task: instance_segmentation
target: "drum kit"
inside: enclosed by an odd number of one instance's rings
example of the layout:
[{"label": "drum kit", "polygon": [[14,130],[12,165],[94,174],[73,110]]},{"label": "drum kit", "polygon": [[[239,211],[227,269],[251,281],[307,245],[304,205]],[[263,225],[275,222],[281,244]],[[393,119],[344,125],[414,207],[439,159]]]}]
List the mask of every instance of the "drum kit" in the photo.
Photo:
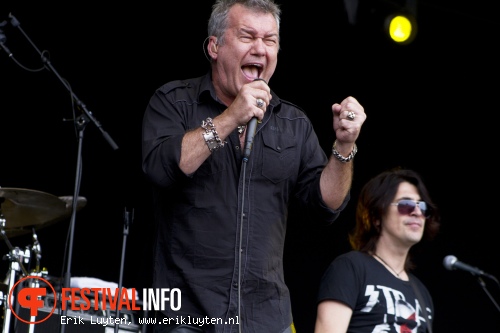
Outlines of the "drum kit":
[{"label": "drum kit", "polygon": [[[15,300],[13,296],[9,297],[10,291],[19,279],[29,276],[41,277],[48,279],[46,270],[40,269],[41,250],[35,230],[47,227],[70,217],[75,207],[77,211],[84,207],[88,201],[83,197],[78,197],[75,204],[72,196],[56,196],[41,191],[18,188],[0,188],[0,234],[9,248],[9,253],[3,257],[9,261],[8,273],[4,284],[0,284],[0,308],[4,308],[1,321],[2,333],[10,333],[10,327],[12,315],[11,309]],[[33,233],[33,246],[27,246],[24,250],[18,247],[13,247],[9,238]],[[34,269],[29,272],[24,267],[35,259]]]}]

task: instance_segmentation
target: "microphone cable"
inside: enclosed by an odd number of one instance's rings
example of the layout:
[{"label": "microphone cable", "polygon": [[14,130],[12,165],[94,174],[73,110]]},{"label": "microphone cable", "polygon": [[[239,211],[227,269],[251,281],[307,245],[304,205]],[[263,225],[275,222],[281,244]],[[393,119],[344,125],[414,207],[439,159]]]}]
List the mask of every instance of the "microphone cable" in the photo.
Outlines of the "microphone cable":
[{"label": "microphone cable", "polygon": [[246,182],[245,184],[247,164],[248,159],[245,159],[243,165],[243,180],[242,185],[243,189],[242,194],[242,210],[240,220],[239,241],[238,256],[238,311],[239,329],[239,333],[242,333],[242,326],[243,320],[241,316],[241,285],[242,263],[242,256],[243,248],[242,250],[243,236],[243,226],[245,213],[244,212],[245,202]]},{"label": "microphone cable", "polygon": [[[243,321],[241,315],[241,290],[242,258],[243,228],[244,220],[245,212],[244,214],[245,200],[245,193],[247,190],[245,181],[246,179],[247,165],[251,151],[253,147],[253,142],[257,129],[257,123],[261,123],[254,116],[249,122],[247,126],[247,137],[244,142],[245,142],[245,147],[241,150],[244,152],[243,161],[243,168],[242,172],[243,178],[242,185],[243,189],[242,194],[242,210],[240,219],[240,223],[238,263],[238,317],[240,322],[239,327],[239,333],[242,333],[242,323]],[[267,84],[265,80],[261,78],[257,78],[253,80],[255,81],[260,80],[265,82]],[[252,141],[248,140],[248,136],[252,136]],[[248,143],[252,147],[247,147]]]}]

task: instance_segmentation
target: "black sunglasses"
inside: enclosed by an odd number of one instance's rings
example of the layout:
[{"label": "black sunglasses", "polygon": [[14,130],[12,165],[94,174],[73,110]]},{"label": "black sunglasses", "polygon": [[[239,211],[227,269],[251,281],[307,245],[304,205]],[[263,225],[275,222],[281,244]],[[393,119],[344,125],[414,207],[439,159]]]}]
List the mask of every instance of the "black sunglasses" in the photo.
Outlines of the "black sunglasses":
[{"label": "black sunglasses", "polygon": [[399,213],[403,215],[410,215],[415,209],[417,205],[424,216],[427,217],[430,215],[428,211],[426,202],[422,201],[417,201],[406,199],[402,199],[397,202],[393,203],[390,205],[397,206],[398,210]]}]

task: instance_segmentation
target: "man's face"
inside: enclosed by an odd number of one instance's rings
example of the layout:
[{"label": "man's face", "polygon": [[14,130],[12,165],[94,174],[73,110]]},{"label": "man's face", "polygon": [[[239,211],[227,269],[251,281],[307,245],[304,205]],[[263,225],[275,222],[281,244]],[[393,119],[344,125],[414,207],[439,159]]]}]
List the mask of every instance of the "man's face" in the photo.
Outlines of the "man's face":
[{"label": "man's face", "polygon": [[[381,238],[385,238],[385,241],[389,241],[393,244],[400,244],[404,246],[411,246],[419,242],[423,235],[426,219],[423,213],[420,209],[418,205],[410,212],[406,213],[402,213],[397,205],[390,205],[384,217],[383,216]],[[399,184],[399,187],[394,200],[391,202],[396,203],[400,200],[420,201],[421,199],[417,189],[414,185],[407,182],[403,182]]]},{"label": "man's face", "polygon": [[228,27],[224,35],[224,42],[216,46],[216,52],[214,52],[213,77],[217,92],[222,100],[232,101],[244,84],[251,82],[256,78],[262,78],[268,83],[276,69],[279,46],[279,34],[276,20],[272,14],[252,11],[237,3],[230,9],[228,20]]}]

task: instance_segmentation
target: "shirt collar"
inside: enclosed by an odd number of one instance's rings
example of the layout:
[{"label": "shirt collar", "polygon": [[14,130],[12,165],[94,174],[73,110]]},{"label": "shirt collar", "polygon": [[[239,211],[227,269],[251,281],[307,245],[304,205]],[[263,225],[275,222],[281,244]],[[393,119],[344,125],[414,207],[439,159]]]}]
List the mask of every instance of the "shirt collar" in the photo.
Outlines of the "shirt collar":
[{"label": "shirt collar", "polygon": [[[212,82],[212,77],[211,72],[210,70],[207,74],[202,77],[199,93],[199,100],[203,100],[203,99],[208,97],[209,95],[214,101],[218,101],[215,91],[215,88]],[[281,102],[278,96],[271,90],[272,97],[273,97],[270,102],[270,106],[275,107],[281,103]]]}]

